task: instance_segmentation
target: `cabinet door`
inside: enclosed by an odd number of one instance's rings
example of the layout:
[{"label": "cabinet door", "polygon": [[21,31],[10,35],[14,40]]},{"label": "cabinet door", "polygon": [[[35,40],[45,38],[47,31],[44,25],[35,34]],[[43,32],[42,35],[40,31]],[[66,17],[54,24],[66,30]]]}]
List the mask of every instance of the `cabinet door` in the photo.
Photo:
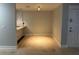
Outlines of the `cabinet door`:
[{"label": "cabinet door", "polygon": [[70,5],[69,8],[69,13],[68,26],[67,39],[67,43],[69,47],[79,47],[79,5]]}]

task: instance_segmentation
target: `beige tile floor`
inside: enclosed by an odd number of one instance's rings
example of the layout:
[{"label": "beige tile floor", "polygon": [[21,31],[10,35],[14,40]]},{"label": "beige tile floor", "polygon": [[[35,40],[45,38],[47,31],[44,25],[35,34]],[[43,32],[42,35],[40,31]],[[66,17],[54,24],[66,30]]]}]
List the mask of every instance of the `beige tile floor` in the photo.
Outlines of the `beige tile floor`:
[{"label": "beige tile floor", "polygon": [[[44,54],[48,53],[48,54],[52,52],[52,51],[56,51],[54,50],[60,47],[56,44],[56,41],[51,38],[53,37],[43,36],[31,36],[27,38],[26,36],[19,44],[18,47],[18,52],[19,50],[18,54],[21,54],[19,53],[24,54],[22,53],[27,54]],[[23,50],[23,51],[22,52],[22,50]]]},{"label": "beige tile floor", "polygon": [[47,36],[29,36],[24,38],[23,38],[19,44],[18,43],[18,48],[28,48],[28,47],[32,48],[33,46],[34,50],[36,48],[41,48],[50,49],[55,48],[59,48],[58,44],[57,43],[54,39],[51,38],[53,37]]}]

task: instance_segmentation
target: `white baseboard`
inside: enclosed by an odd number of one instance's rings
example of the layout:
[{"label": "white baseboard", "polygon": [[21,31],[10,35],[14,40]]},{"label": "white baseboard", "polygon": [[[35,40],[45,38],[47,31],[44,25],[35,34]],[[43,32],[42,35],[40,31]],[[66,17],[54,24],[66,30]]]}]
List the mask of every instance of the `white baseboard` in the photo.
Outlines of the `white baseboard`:
[{"label": "white baseboard", "polygon": [[47,35],[45,36],[51,36],[51,34],[29,34],[27,35],[26,33],[26,36],[37,35],[43,35],[41,36],[45,35],[43,36]]},{"label": "white baseboard", "polygon": [[54,37],[53,37],[61,49],[62,48],[68,48],[68,45],[61,45],[61,43],[57,41],[58,40]]},{"label": "white baseboard", "polygon": [[68,48],[68,45],[62,45],[61,48]]},{"label": "white baseboard", "polygon": [[0,46],[0,49],[17,49],[17,47],[15,46]]},{"label": "white baseboard", "polygon": [[55,37],[54,39],[57,43],[60,48],[61,48],[61,43],[59,43],[56,39]]},{"label": "white baseboard", "polygon": [[52,35],[52,37],[56,42],[61,49],[61,43],[56,39],[55,35]]}]

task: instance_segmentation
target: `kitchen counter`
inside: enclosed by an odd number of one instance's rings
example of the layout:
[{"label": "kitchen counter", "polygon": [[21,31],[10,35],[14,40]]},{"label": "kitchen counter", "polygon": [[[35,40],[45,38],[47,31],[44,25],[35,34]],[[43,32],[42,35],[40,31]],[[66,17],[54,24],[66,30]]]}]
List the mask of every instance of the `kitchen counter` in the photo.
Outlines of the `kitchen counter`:
[{"label": "kitchen counter", "polygon": [[24,34],[26,26],[23,27],[17,27],[16,30],[17,40],[18,40],[26,34]]},{"label": "kitchen counter", "polygon": [[26,27],[26,26],[22,27],[16,27],[16,30],[19,30]]}]

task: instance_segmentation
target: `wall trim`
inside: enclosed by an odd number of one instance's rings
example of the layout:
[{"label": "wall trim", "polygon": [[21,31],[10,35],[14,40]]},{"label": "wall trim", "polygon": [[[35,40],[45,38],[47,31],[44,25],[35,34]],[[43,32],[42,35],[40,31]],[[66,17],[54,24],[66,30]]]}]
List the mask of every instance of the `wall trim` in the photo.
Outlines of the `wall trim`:
[{"label": "wall trim", "polygon": [[68,45],[60,45],[62,44],[58,42],[55,37],[53,37],[55,41],[56,41],[60,48],[68,48]]},{"label": "wall trim", "polygon": [[61,43],[59,43],[56,39],[55,37],[54,39],[57,43],[60,48],[61,48]]},{"label": "wall trim", "polygon": [[68,45],[62,45],[61,48],[68,48]]},{"label": "wall trim", "polygon": [[0,49],[17,49],[17,47],[15,46],[0,46]]},{"label": "wall trim", "polygon": [[51,37],[51,34],[26,34],[26,36],[33,35],[39,35],[44,36],[42,35],[46,36],[44,35],[49,36],[50,35]]},{"label": "wall trim", "polygon": [[59,41],[57,40],[55,35],[53,33],[52,37],[56,42],[61,49],[61,42],[57,42]]}]

